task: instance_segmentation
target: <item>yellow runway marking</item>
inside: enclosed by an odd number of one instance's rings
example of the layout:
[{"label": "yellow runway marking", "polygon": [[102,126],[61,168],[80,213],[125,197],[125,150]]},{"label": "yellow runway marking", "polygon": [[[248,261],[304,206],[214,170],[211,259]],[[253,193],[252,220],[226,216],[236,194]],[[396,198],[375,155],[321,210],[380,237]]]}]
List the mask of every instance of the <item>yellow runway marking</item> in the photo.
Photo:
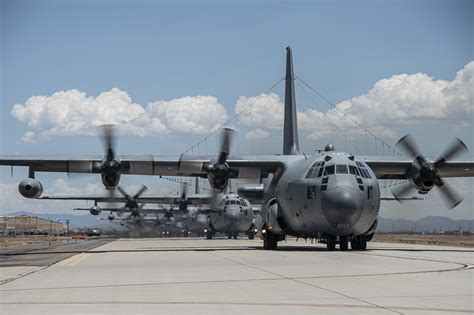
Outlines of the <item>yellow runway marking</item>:
[{"label": "yellow runway marking", "polygon": [[86,253],[80,253],[82,254],[75,255],[59,262],[58,261],[57,265],[62,266],[72,266],[76,265],[91,255],[92,254]]}]

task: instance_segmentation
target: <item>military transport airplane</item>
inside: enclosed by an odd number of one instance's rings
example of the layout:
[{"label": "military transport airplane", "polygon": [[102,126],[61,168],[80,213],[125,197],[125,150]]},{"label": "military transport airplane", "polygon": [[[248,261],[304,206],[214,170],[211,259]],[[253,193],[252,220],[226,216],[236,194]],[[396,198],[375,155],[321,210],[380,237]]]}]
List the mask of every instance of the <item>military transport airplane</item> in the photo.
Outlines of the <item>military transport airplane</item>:
[{"label": "military transport airplane", "polygon": [[[110,153],[105,157],[68,157],[0,156],[0,165],[29,167],[28,177],[19,184],[20,193],[27,198],[38,198],[42,192],[42,185],[35,177],[35,172],[57,172],[100,173],[111,189],[122,174],[208,177],[211,187],[218,191],[224,190],[230,178],[265,178],[264,184],[239,188],[239,194],[251,200],[257,200],[262,204],[264,249],[275,249],[278,242],[288,235],[319,238],[325,241],[329,250],[334,250],[338,241],[341,250],[347,250],[349,240],[353,249],[365,249],[375,230],[381,199],[378,179],[394,179],[409,180],[408,184],[392,192],[397,199],[406,198],[411,189],[425,194],[438,186],[450,209],[462,202],[462,197],[444,182],[443,177],[461,177],[474,176],[474,161],[451,161],[468,148],[458,139],[436,160],[428,159],[422,155],[410,137],[403,137],[398,143],[411,157],[411,159],[358,157],[350,153],[337,152],[333,145],[327,145],[325,151],[311,156],[300,153],[299,147],[292,52],[288,46],[286,60],[286,74],[283,143],[283,155],[249,156],[229,156],[231,132],[223,128],[220,151],[217,157],[124,156],[119,158]],[[119,167],[107,167],[107,162],[120,160]]]},{"label": "military transport airplane", "polygon": [[254,223],[254,213],[253,208],[249,201],[233,193],[222,193],[217,195],[216,206],[210,211],[206,229],[205,231],[207,239],[211,239],[218,232],[225,234],[230,238],[238,239],[238,233],[245,233],[251,240],[257,232],[257,227]]}]

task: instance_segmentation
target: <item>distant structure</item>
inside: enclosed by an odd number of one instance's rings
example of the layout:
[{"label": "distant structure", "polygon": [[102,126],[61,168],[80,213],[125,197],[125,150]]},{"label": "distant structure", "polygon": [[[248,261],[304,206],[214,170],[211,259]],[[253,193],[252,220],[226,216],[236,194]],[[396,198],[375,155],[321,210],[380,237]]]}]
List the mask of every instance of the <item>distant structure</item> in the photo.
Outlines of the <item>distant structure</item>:
[{"label": "distant structure", "polygon": [[67,229],[66,225],[56,221],[50,220],[45,219],[37,217],[25,215],[19,216],[0,216],[0,235],[65,235]]}]

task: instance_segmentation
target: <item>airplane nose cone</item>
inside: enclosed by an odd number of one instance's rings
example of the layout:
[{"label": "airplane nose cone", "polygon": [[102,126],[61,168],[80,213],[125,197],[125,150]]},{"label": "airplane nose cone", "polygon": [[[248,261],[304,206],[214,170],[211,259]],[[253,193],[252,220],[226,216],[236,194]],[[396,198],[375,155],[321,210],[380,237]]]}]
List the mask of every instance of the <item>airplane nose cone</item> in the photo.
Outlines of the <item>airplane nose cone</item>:
[{"label": "airplane nose cone", "polygon": [[227,210],[224,215],[225,219],[229,221],[230,222],[235,222],[239,221],[241,217],[241,213],[238,211]]},{"label": "airplane nose cone", "polygon": [[322,207],[324,215],[330,224],[339,230],[346,230],[352,228],[362,214],[363,202],[360,192],[353,188],[349,187],[338,187],[326,192],[322,198]]}]

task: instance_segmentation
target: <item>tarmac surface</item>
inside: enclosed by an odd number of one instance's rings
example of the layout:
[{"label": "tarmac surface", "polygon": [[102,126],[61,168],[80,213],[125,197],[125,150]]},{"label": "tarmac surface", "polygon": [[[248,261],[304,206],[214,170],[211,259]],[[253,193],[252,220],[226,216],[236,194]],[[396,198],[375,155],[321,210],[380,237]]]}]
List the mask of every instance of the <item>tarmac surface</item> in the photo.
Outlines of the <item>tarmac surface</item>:
[{"label": "tarmac surface", "polygon": [[[100,244],[85,242],[82,248],[67,247],[29,256],[46,255],[50,260],[40,259],[34,267],[24,255],[1,254],[0,278],[5,281],[0,286],[0,314],[85,314],[237,314],[418,314],[474,314],[474,248],[465,248],[383,243],[369,243],[368,251],[327,252],[323,246],[301,241],[280,242],[279,251],[262,251],[260,240],[146,239],[122,239]],[[31,264],[24,266],[14,263],[17,259]],[[64,259],[64,251],[74,255]],[[17,268],[37,268],[26,272]],[[2,262],[8,256],[9,264]]]}]

